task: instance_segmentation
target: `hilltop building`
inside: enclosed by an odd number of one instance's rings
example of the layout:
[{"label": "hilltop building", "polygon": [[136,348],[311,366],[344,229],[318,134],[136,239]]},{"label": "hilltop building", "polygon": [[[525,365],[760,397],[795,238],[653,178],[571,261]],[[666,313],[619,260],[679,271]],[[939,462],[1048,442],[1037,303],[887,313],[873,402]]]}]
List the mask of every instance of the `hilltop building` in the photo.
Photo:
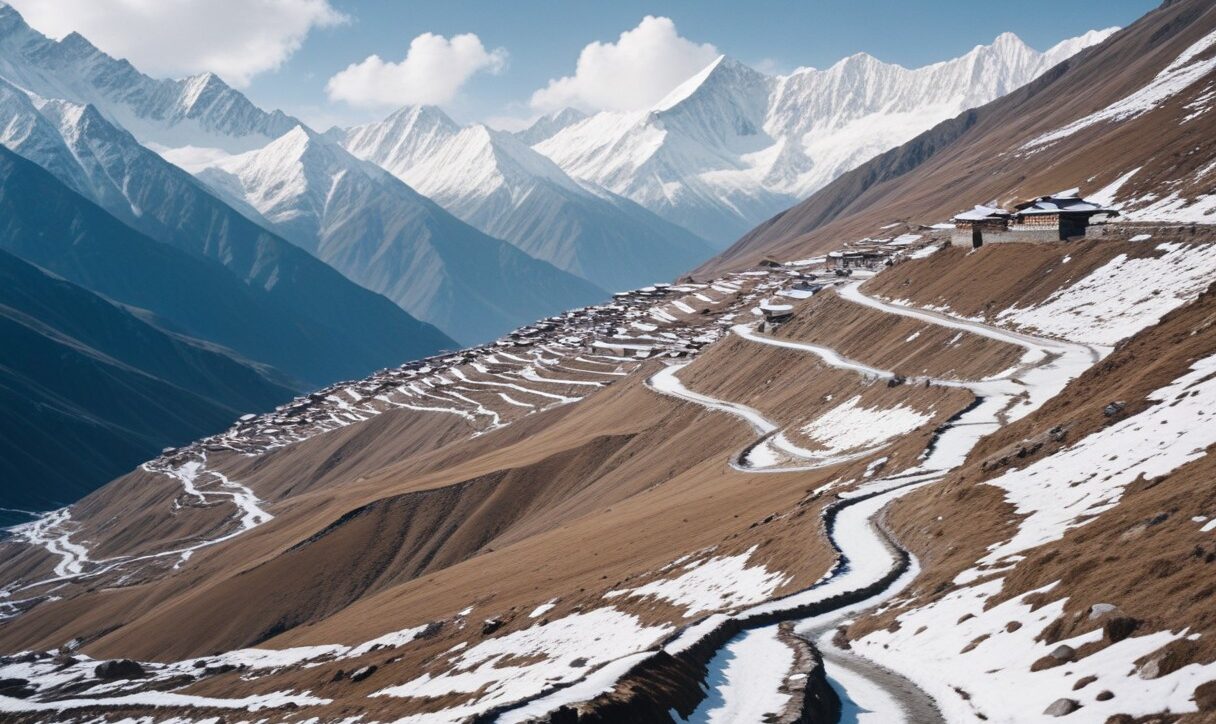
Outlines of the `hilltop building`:
[{"label": "hilltop building", "polygon": [[1118,215],[1118,211],[1087,201],[1080,197],[1076,189],[1043,196],[1016,205],[1012,212],[1000,208],[982,205],[953,217],[954,229],[952,240],[953,245],[969,245],[976,249],[985,243],[1061,241],[1085,236],[1090,225],[1104,223],[1111,218]]}]

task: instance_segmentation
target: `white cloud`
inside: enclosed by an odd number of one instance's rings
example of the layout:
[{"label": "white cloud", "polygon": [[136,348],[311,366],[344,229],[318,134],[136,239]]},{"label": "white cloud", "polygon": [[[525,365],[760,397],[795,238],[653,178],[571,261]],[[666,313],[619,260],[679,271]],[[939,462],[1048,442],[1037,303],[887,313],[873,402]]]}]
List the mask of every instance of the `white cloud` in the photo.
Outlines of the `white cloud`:
[{"label": "white cloud", "polygon": [[277,69],[298,49],[312,28],[343,24],[350,19],[332,7],[326,0],[7,0],[35,28],[51,37],[61,37],[75,30],[109,54],[130,60],[140,70],[155,75],[177,76],[205,71],[214,72],[236,87],[246,87],[255,74]]},{"label": "white cloud", "polygon": [[377,54],[349,66],[329,79],[326,88],[327,96],[334,101],[341,100],[360,108],[393,107],[410,104],[445,104],[452,100],[463,85],[474,74],[482,70],[495,74],[501,72],[507,61],[507,53],[502,47],[488,52],[477,35],[469,33],[446,38],[432,33],[424,33],[414,38],[402,62],[383,61]]},{"label": "white cloud", "polygon": [[672,20],[665,17],[645,16],[636,28],[622,33],[616,43],[594,42],[584,47],[579,56],[574,75],[551,80],[546,88],[537,90],[531,97],[531,106],[543,113],[569,106],[589,111],[608,110],[632,110],[645,108],[659,101],[671,90],[713,61],[721,53],[711,44],[697,44],[680,36]]}]

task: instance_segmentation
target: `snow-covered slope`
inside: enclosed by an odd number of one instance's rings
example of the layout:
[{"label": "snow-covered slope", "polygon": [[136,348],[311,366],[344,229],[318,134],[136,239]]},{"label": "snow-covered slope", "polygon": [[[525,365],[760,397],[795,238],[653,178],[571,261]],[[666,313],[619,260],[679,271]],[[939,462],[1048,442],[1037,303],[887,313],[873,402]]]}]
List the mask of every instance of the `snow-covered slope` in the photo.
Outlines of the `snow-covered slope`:
[{"label": "snow-covered slope", "polygon": [[265,112],[210,72],[179,80],[155,79],[141,73],[127,61],[113,58],[101,51],[76,32],[55,41],[30,28],[13,8],[0,1],[0,75],[21,87],[42,96],[92,104],[105,116],[133,133],[143,142],[165,153],[171,160],[187,162],[200,155],[245,151],[261,146],[294,127],[299,122],[279,111]]},{"label": "snow-covered slope", "polygon": [[513,134],[516,138],[528,145],[534,145],[551,137],[568,126],[586,119],[588,115],[576,109],[567,107],[561,110],[544,115],[532,123],[528,128],[518,131]]},{"label": "snow-covered slope", "polygon": [[558,166],[510,134],[478,125],[461,128],[436,107],[405,107],[380,122],[348,129],[343,143],[352,154],[381,166],[460,218],[488,234],[504,239],[535,257],[611,290],[624,289],[673,278],[712,253],[709,246],[690,232],[658,217],[632,201],[569,177]]},{"label": "snow-covered slope", "polygon": [[785,76],[769,76],[722,56],[647,111],[604,112],[567,126],[534,146],[576,178],[592,181],[628,198],[712,241],[723,244],[872,157],[965,110],[988,102],[1026,83],[1057,63],[1110,35],[1114,30],[1092,31],[1039,53],[1008,32],[956,59],[911,70],[864,54],[849,56],[824,71],[805,67]]},{"label": "snow-covered slope", "polygon": [[361,160],[300,125],[262,149],[224,159],[199,173],[199,177],[239,208],[366,287],[384,294],[415,316],[435,324],[461,342],[481,342],[538,318],[599,300],[606,295],[601,289],[469,226],[376,165]]}]

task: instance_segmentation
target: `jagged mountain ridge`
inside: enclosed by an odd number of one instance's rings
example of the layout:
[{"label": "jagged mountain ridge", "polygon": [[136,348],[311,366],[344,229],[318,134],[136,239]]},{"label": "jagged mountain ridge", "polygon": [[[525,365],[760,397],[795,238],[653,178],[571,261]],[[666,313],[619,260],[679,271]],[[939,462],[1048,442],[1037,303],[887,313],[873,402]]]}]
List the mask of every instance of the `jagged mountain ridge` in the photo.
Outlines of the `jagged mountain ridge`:
[{"label": "jagged mountain ridge", "polygon": [[116,59],[99,50],[80,34],[73,32],[57,42],[30,28],[15,9],[0,1],[0,76],[40,96],[93,105],[106,117],[136,135],[143,142],[163,150],[187,147],[222,149],[233,153],[257,148],[300,123],[280,111],[265,112],[210,72],[179,80],[155,79],[143,74],[125,60]]},{"label": "jagged mountain ridge", "polygon": [[383,294],[417,317],[430,322],[466,344],[482,342],[536,319],[600,300],[608,293],[467,225],[378,166],[356,158],[337,145],[299,126],[261,149],[226,159],[200,172],[199,176],[217,191],[254,210],[262,222],[364,286]]},{"label": "jagged mountain ridge", "polygon": [[507,240],[530,255],[613,291],[673,278],[713,252],[705,242],[683,228],[662,219],[629,200],[596,187],[575,181],[549,160],[512,135],[477,124],[462,128],[435,106],[403,107],[380,122],[346,129],[341,143],[353,154],[381,166],[464,221],[490,235]]},{"label": "jagged mountain ridge", "polygon": [[[191,335],[216,343],[313,385],[358,375],[409,356],[426,355],[453,343],[434,328],[421,324],[383,298],[355,284],[221,202],[192,176],[138,143],[132,135],[107,121],[93,106],[30,97],[14,86],[0,79],[0,143],[51,172],[59,181],[130,227],[132,233],[109,232],[104,236],[115,244],[139,232],[193,258],[208,258],[249,291],[229,297],[245,306],[242,312],[234,313],[230,304],[187,305],[180,302],[186,292],[171,292],[146,279],[143,283],[164,293],[160,298],[141,293],[139,306],[153,310]],[[214,293],[220,283],[211,269],[195,285],[201,293]]]},{"label": "jagged mountain ridge", "polygon": [[725,245],[765,218],[798,201],[846,171],[947,118],[1015,89],[1076,52],[1109,36],[1111,29],[1067,40],[1040,54],[1009,33],[956,59],[911,70],[863,54],[849,56],[824,71],[805,67],[785,76],[767,76],[731,58],[720,57],[649,110],[631,112],[603,112],[567,126],[534,147],[576,178],[586,179],[628,198],[718,244]]}]

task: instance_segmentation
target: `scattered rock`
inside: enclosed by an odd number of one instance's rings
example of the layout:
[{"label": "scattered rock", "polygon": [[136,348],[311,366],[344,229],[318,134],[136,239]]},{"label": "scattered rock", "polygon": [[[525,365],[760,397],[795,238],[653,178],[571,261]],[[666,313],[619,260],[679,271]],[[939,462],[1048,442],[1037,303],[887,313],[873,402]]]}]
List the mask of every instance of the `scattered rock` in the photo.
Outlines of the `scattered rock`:
[{"label": "scattered rock", "polygon": [[1043,712],[1045,716],[1059,717],[1068,715],[1078,710],[1081,706],[1077,701],[1065,698],[1060,698],[1047,707]]},{"label": "scattered rock", "polygon": [[1048,433],[1051,440],[1055,442],[1063,442],[1067,436],[1067,431],[1065,427],[1059,425],[1050,429]]},{"label": "scattered rock", "polygon": [[1066,662],[1074,660],[1077,651],[1072,647],[1066,644],[1062,644],[1058,646],[1049,654],[1052,658],[1062,662]]},{"label": "scattered rock", "polygon": [[504,621],[498,618],[492,618],[484,621],[480,632],[484,635],[489,635],[497,631],[504,625]]},{"label": "scattered rock", "polygon": [[1103,414],[1107,417],[1113,417],[1119,414],[1124,410],[1126,405],[1123,401],[1112,401],[1103,408]]},{"label": "scattered rock", "polygon": [[203,674],[207,676],[215,676],[230,672],[239,669],[236,665],[229,663],[222,663],[204,667]]},{"label": "scattered rock", "polygon": [[375,665],[368,665],[352,671],[349,677],[352,682],[358,682],[366,679],[376,672],[379,668]]},{"label": "scattered rock", "polygon": [[1107,701],[1114,698],[1114,694],[1109,690],[1104,690],[1095,696],[1096,700],[1099,701]]},{"label": "scattered rock", "polygon": [[65,669],[80,662],[76,657],[60,653],[54,659],[55,664],[61,669]]},{"label": "scattered rock", "polygon": [[1097,677],[1092,675],[1087,675],[1077,680],[1074,684],[1073,689],[1074,691],[1079,690],[1087,686],[1097,680]]},{"label": "scattered rock", "polygon": [[1168,675],[1195,661],[1197,645],[1192,641],[1183,639],[1172,642],[1154,654],[1140,665],[1137,672],[1141,679],[1154,679]]},{"label": "scattered rock", "polygon": [[890,387],[896,387],[905,384],[906,380],[906,377],[902,375],[894,375],[892,378],[888,379],[887,386]]},{"label": "scattered rock", "polygon": [[1125,616],[1117,616],[1109,619],[1103,625],[1103,630],[1104,638],[1110,643],[1116,643],[1129,637],[1138,627],[1140,622],[1133,618]]},{"label": "scattered rock", "polygon": [[432,638],[438,634],[443,628],[443,621],[436,621],[427,624],[417,636],[416,639],[427,639]]},{"label": "scattered rock", "polygon": [[1205,712],[1212,711],[1216,711],[1216,680],[1199,685],[1195,690],[1193,697],[1200,711]]},{"label": "scattered rock", "polygon": [[347,675],[345,669],[337,669],[329,681],[334,682],[344,679]]},{"label": "scattered rock", "polygon": [[105,680],[112,680],[142,678],[145,674],[144,669],[139,663],[129,659],[119,659],[103,662],[95,667],[94,673],[97,678]]}]

